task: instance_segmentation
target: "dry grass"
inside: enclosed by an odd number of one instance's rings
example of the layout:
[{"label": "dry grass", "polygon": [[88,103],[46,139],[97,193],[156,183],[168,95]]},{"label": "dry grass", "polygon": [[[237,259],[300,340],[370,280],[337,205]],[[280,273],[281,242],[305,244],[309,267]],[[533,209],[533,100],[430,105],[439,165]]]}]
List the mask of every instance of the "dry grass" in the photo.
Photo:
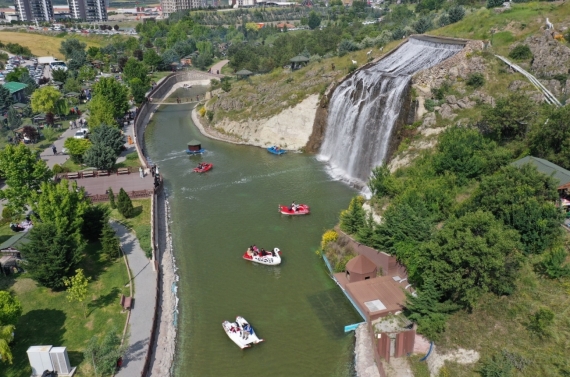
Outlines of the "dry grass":
[{"label": "dry grass", "polygon": [[[35,33],[8,31],[3,31],[0,32],[0,41],[4,43],[16,43],[29,48],[34,55],[39,56],[53,56],[60,59],[65,58],[59,51],[60,46],[64,38],[60,38],[55,36],[51,36]],[[89,38],[78,36],[77,38],[84,42],[89,46],[101,46],[101,40],[97,39]]]}]

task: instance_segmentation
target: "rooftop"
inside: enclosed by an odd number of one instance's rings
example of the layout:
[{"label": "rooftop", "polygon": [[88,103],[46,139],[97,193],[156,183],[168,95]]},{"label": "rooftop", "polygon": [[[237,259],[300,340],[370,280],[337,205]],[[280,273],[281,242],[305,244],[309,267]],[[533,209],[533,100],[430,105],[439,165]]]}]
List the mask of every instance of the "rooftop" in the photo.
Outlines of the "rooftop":
[{"label": "rooftop", "polygon": [[513,165],[519,167],[525,164],[529,163],[535,166],[539,172],[543,173],[547,175],[552,176],[559,181],[559,185],[561,186],[565,185],[570,182],[570,171],[567,170],[547,160],[531,156],[527,156],[511,163]]},{"label": "rooftop", "polygon": [[10,91],[10,94],[13,94],[17,92],[26,88],[27,86],[28,85],[18,82],[8,82],[2,85]]}]

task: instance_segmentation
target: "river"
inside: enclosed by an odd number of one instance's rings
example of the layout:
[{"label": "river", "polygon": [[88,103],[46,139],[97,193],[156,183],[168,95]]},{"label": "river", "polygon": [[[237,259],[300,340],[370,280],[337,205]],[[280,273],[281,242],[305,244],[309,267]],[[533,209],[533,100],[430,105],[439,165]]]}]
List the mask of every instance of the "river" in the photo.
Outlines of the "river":
[{"label": "river", "polygon": [[[323,231],[337,223],[339,212],[347,206],[355,191],[340,182],[331,180],[322,164],[311,155],[292,153],[277,157],[260,148],[231,144],[212,140],[201,135],[191,121],[190,113],[193,104],[163,106],[155,113],[145,135],[148,153],[165,177],[165,188],[170,200],[174,252],[180,275],[179,291],[180,309],[175,376],[217,377],[300,376],[344,377],[353,375],[353,334],[344,334],[343,326],[362,321],[358,315],[328,275],[323,263],[316,254]],[[242,351],[226,336],[221,325],[223,320],[233,321],[238,314],[250,321],[263,343]],[[267,249],[278,246],[282,251],[283,264],[275,267],[257,265],[240,258],[247,247],[254,243]],[[278,203],[288,204],[292,201],[311,205],[311,215],[287,218],[277,212]],[[200,140],[207,153],[202,156],[185,155],[186,143],[192,139]],[[215,168],[204,174],[193,173],[192,169],[201,161],[213,162]],[[194,96],[205,88],[193,88],[190,93],[181,88],[171,96]]]}]

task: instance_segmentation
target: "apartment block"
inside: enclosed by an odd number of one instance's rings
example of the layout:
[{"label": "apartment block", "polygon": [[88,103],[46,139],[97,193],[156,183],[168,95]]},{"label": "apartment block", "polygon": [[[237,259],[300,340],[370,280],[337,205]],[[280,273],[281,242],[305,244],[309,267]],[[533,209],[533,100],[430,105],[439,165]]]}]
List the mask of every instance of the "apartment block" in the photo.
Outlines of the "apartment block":
[{"label": "apartment block", "polygon": [[108,20],[106,2],[106,0],[68,0],[69,7],[71,15],[71,18],[85,21],[90,22],[100,22]]},{"label": "apartment block", "polygon": [[46,21],[50,21],[54,19],[54,13],[53,6],[51,0],[14,0],[14,3],[16,14],[18,14],[20,21],[37,21],[41,22]]}]

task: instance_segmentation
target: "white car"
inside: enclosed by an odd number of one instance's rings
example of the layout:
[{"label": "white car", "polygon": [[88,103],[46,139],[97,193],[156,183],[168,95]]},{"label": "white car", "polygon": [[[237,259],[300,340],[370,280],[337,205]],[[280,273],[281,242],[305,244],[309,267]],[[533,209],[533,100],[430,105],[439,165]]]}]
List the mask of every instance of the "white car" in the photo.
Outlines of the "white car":
[{"label": "white car", "polygon": [[74,134],[74,138],[77,139],[83,139],[87,138],[87,133],[85,131],[81,130],[79,131],[78,131]]}]

